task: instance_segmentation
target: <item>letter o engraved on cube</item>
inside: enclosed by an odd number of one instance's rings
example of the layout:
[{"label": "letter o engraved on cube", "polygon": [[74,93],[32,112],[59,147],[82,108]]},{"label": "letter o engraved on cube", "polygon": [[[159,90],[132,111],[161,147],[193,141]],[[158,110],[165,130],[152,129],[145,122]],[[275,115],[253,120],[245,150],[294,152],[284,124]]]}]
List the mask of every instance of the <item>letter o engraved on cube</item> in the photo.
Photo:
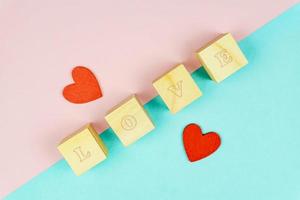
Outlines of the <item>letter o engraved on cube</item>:
[{"label": "letter o engraved on cube", "polygon": [[174,95],[178,97],[182,97],[182,88],[183,80],[181,80],[172,85],[168,87],[168,90],[174,94]]},{"label": "letter o engraved on cube", "polygon": [[82,162],[91,157],[91,154],[88,150],[85,154],[84,152],[81,147],[82,146],[79,146],[75,148],[74,147],[73,151],[77,156],[79,158],[80,162]]},{"label": "letter o engraved on cube", "polygon": [[228,64],[232,62],[233,60],[232,56],[231,56],[227,50],[224,49],[218,52],[214,55],[215,57],[216,58],[217,58],[220,63],[220,66],[223,67]]},{"label": "letter o engraved on cube", "polygon": [[128,131],[132,130],[136,127],[137,123],[137,121],[135,117],[131,115],[125,115],[121,120],[121,125],[123,129]]}]

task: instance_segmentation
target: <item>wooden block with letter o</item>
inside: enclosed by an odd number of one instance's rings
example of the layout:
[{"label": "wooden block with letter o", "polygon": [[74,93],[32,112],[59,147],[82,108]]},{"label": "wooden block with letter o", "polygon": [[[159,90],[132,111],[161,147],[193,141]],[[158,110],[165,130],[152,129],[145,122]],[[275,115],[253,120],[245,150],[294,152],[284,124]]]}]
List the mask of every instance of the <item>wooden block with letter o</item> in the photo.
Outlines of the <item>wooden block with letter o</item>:
[{"label": "wooden block with letter o", "polygon": [[193,101],[202,95],[201,91],[196,84],[187,70],[184,65],[180,64],[153,82],[153,85],[171,112],[175,113],[179,111],[188,105]]},{"label": "wooden block with letter o", "polygon": [[232,35],[229,33],[223,34],[218,37],[202,48],[197,52],[197,56],[207,72],[212,79],[217,82],[220,82],[244,66],[248,63],[248,62]]},{"label": "wooden block with letter o", "polygon": [[88,170],[97,164],[106,159],[108,153],[106,148],[104,144],[90,123],[84,127],[77,131],[73,134],[67,137],[58,145],[58,149],[64,157],[76,175],[80,175]]},{"label": "wooden block with letter o", "polygon": [[141,104],[135,96],[132,96],[124,101],[114,108],[110,113],[105,116],[105,118],[108,123],[113,130],[124,145],[127,146],[133,143],[140,138],[155,128],[151,120]]}]

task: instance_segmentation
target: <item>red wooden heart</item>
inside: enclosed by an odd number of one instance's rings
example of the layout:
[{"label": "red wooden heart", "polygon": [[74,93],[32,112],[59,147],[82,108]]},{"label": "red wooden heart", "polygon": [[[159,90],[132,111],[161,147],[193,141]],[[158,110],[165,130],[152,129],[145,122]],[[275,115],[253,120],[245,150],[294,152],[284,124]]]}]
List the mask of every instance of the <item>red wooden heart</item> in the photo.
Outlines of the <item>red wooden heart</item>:
[{"label": "red wooden heart", "polygon": [[210,132],[205,134],[203,134],[201,128],[196,124],[190,124],[185,127],[185,128],[183,132],[183,140],[184,146],[188,159],[192,162],[197,161],[206,157],[210,155],[218,149],[221,143],[221,140],[218,134],[214,132]]},{"label": "red wooden heart", "polygon": [[63,96],[70,102],[79,104],[82,103],[86,103],[97,99],[101,97],[102,97],[102,92],[97,80],[93,73],[88,69],[88,68],[80,66],[76,66],[72,71],[72,75],[74,82],[75,83],[66,86],[63,91]]}]

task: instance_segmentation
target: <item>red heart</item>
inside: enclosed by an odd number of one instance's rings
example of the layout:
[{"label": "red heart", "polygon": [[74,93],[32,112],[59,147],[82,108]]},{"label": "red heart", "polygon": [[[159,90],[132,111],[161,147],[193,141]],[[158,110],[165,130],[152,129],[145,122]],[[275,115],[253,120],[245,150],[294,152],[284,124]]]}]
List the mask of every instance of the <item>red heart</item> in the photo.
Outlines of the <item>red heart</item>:
[{"label": "red heart", "polygon": [[72,75],[74,82],[75,83],[66,86],[63,91],[63,96],[70,102],[79,104],[82,103],[86,103],[97,99],[101,97],[102,97],[102,92],[97,80],[93,73],[88,69],[88,68],[80,66],[76,66],[72,71]]},{"label": "red heart", "polygon": [[183,140],[184,146],[188,159],[192,162],[202,159],[210,155],[218,149],[221,143],[221,140],[218,134],[214,132],[210,132],[206,134],[203,134],[201,128],[196,124],[190,124],[185,127],[185,128],[183,132]]}]

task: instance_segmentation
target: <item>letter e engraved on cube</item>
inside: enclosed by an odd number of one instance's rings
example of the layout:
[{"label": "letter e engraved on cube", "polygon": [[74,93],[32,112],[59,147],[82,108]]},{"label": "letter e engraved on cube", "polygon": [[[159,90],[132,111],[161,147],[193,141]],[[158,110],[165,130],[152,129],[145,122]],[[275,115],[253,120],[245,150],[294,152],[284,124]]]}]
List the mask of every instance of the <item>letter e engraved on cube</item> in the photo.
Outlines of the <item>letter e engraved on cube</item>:
[{"label": "letter e engraved on cube", "polygon": [[136,127],[137,123],[137,121],[135,117],[131,115],[125,115],[121,120],[121,125],[123,129],[128,131],[132,130]]},{"label": "letter e engraved on cube", "polygon": [[81,147],[82,146],[79,146],[75,148],[74,147],[73,151],[77,156],[79,158],[80,162],[82,162],[91,157],[91,154],[88,150],[85,154],[83,151]]},{"label": "letter e engraved on cube", "polygon": [[232,56],[229,53],[226,49],[224,49],[220,51],[215,54],[214,57],[220,62],[220,66],[223,67],[232,62],[233,60]]},{"label": "letter e engraved on cube", "polygon": [[181,81],[175,82],[177,83],[168,87],[168,90],[178,97],[182,97],[182,88],[183,80],[179,80]]}]

